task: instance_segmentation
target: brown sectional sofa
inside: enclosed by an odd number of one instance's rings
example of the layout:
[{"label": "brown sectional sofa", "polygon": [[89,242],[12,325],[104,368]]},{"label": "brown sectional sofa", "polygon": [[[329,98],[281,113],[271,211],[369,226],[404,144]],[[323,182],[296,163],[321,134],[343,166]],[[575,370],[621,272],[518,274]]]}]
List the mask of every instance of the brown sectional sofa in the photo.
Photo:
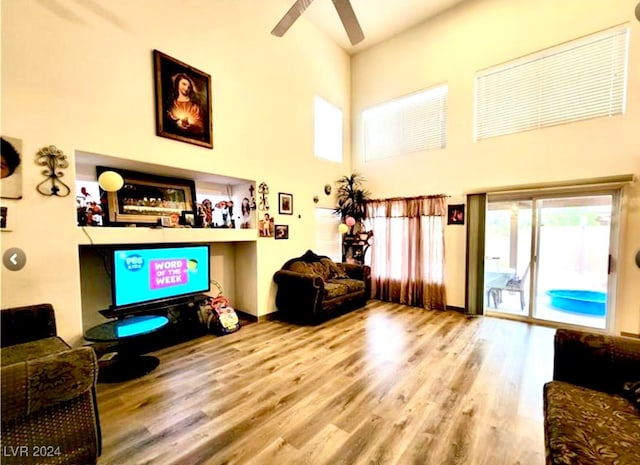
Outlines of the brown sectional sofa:
[{"label": "brown sectional sofa", "polygon": [[544,385],[544,427],[547,465],[640,465],[640,368],[640,340],[558,328],[555,337],[554,380]]},{"label": "brown sectional sofa", "polygon": [[91,347],[72,348],[57,336],[54,311],[50,303],[1,310],[2,347],[0,351],[1,367],[1,399],[2,417],[1,444],[3,465],[50,464],[67,465],[72,464],[95,465],[101,448],[101,435],[95,391],[98,369],[96,355]]},{"label": "brown sectional sofa", "polygon": [[286,319],[297,322],[315,324],[339,313],[356,308],[364,306],[369,298],[371,291],[370,267],[365,265],[342,263],[336,263],[326,256],[320,256],[309,250],[304,255],[288,260],[274,276],[274,280],[278,286],[276,297],[276,305],[278,309],[278,313]]}]

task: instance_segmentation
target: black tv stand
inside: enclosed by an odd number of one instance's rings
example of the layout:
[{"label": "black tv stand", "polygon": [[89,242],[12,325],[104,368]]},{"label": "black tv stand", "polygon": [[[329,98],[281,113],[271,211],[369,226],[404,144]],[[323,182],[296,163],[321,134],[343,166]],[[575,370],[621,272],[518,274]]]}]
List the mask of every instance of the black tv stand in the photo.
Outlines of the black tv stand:
[{"label": "black tv stand", "polygon": [[205,335],[207,331],[206,326],[200,319],[200,307],[210,296],[203,294],[198,294],[185,297],[169,299],[164,301],[122,309],[109,308],[99,311],[104,317],[120,320],[135,316],[155,315],[164,316],[168,319],[168,323],[161,329],[152,334],[139,339],[140,349],[146,352],[155,350]]},{"label": "black tv stand", "polygon": [[178,298],[174,298],[147,304],[134,306],[129,308],[119,309],[111,307],[98,312],[107,318],[122,318],[133,315],[156,314],[162,314],[168,311],[183,307],[197,307],[210,296],[203,294],[197,294],[195,295]]},{"label": "black tv stand", "polygon": [[205,294],[197,294],[186,297],[165,300],[146,305],[139,305],[124,309],[109,308],[104,310],[100,310],[100,314],[108,318],[114,318],[119,320],[134,316],[157,315],[168,317],[169,323],[163,328],[147,338],[147,349],[164,347],[205,335],[208,327],[200,320],[200,306],[210,297]]}]

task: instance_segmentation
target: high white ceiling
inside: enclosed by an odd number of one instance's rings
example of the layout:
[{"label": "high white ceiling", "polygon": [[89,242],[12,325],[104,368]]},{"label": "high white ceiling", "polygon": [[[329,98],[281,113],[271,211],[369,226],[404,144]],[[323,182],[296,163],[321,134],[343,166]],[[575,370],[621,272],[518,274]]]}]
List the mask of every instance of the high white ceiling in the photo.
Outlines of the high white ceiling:
[{"label": "high white ceiling", "polygon": [[[339,17],[331,0],[314,0],[302,15],[331,38],[350,54],[363,50],[389,38],[420,23],[465,0],[351,0],[352,6],[363,31],[365,39],[354,47],[350,44]],[[282,0],[284,7],[282,13],[283,15],[296,0]],[[294,22],[292,29],[296,26]]]}]

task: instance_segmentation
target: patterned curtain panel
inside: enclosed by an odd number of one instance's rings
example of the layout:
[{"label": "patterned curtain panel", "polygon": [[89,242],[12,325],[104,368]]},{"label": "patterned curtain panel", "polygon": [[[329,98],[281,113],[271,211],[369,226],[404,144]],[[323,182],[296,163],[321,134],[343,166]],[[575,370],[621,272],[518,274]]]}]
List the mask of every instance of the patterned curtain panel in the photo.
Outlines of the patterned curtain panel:
[{"label": "patterned curtain panel", "polygon": [[376,299],[432,309],[446,309],[446,298],[444,280],[444,227],[446,215],[446,195],[373,200],[367,202],[367,215],[368,229],[374,231],[371,261],[373,294]]}]

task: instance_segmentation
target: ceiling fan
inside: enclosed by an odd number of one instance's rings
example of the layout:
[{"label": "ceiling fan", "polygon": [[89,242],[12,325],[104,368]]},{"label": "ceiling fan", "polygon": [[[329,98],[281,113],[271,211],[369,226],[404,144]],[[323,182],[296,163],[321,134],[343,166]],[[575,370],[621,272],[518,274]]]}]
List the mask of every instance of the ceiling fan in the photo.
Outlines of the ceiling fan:
[{"label": "ceiling fan", "polygon": [[[356,45],[364,39],[364,35],[351,5],[350,0],[332,0],[352,45]],[[270,33],[281,38],[284,34],[309,6],[313,0],[297,0]]]}]

